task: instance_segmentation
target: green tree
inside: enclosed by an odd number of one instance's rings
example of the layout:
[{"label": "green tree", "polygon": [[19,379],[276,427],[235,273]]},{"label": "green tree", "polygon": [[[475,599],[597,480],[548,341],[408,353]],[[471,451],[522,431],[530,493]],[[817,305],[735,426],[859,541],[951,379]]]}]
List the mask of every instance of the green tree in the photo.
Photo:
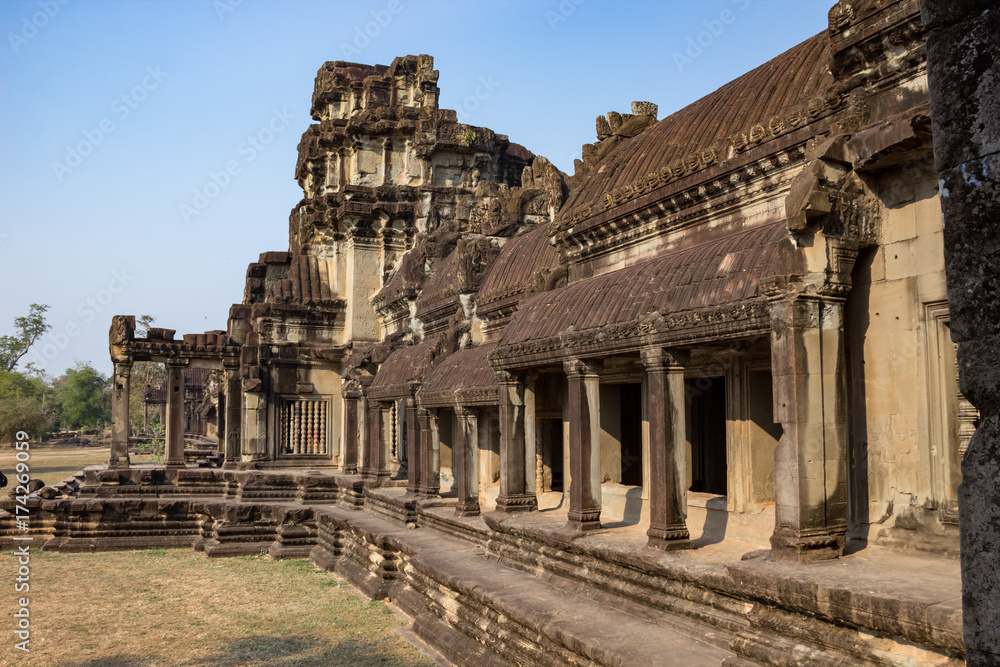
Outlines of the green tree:
[{"label": "green tree", "polygon": [[9,442],[13,441],[17,432],[23,430],[33,439],[51,430],[55,422],[48,399],[49,390],[44,380],[40,377],[14,371],[0,369],[0,441]]},{"label": "green tree", "polygon": [[20,360],[37,340],[41,336],[51,328],[45,321],[44,314],[48,309],[48,305],[30,304],[28,316],[15,318],[14,324],[17,334],[12,336],[8,335],[0,336],[0,370],[12,371]]},{"label": "green tree", "polygon": [[64,428],[75,429],[92,428],[109,421],[111,409],[109,378],[86,363],[78,362],[75,368],[69,369],[55,381],[53,389],[58,407],[59,421]]}]

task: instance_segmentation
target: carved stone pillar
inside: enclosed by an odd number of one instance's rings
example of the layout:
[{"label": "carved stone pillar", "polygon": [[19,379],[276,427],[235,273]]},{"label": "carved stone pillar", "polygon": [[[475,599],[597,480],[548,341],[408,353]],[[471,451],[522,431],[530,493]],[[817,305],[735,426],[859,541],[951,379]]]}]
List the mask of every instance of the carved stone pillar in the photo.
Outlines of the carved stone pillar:
[{"label": "carved stone pillar", "polygon": [[411,398],[406,400],[407,448],[408,465],[407,478],[407,492],[412,495],[419,495],[422,491],[422,473],[423,469],[422,458],[422,448],[426,445],[421,440],[421,431],[418,421],[418,409],[415,400]]},{"label": "carved stone pillar", "polygon": [[402,408],[398,410],[398,415],[396,421],[398,431],[398,449],[399,467],[397,475],[401,479],[406,478],[408,482],[410,475],[410,431],[412,427],[406,416],[406,405],[413,399],[404,399]]},{"label": "carved stone pillar", "polygon": [[220,383],[217,396],[216,415],[216,419],[217,453],[224,458],[226,451],[226,403],[227,393],[224,380],[220,378]]},{"label": "carved stone pillar", "polygon": [[642,350],[642,358],[647,374],[647,387],[650,471],[648,483],[650,506],[650,525],[648,531],[648,546],[664,550],[690,547],[690,537],[686,522],[686,498],[684,478],[677,466],[677,450],[685,445],[684,365],[688,362],[689,354],[678,351],[666,351],[658,346]]},{"label": "carved stone pillar", "polygon": [[431,429],[430,447],[429,448],[431,455],[430,470],[429,468],[431,485],[437,489],[433,495],[437,495],[440,491],[440,448],[441,444],[440,435],[440,416],[437,410],[429,411],[429,422]]},{"label": "carved stone pillar", "polygon": [[343,474],[356,474],[358,469],[358,452],[359,430],[358,413],[361,396],[361,389],[350,381],[344,384],[343,393],[344,405],[343,436],[340,466]]},{"label": "carved stone pillar", "polygon": [[996,555],[1000,547],[1000,477],[996,473],[1000,454],[1000,383],[997,379],[996,355],[1000,345],[1000,301],[997,297],[998,270],[995,257],[1000,256],[1000,235],[996,232],[1000,214],[1000,158],[997,139],[1000,135],[1000,114],[996,113],[1000,76],[1000,15],[994,2],[953,2],[949,0],[921,0],[923,25],[930,31],[927,40],[927,73],[930,92],[936,165],[939,170],[951,331],[958,348],[961,391],[980,412],[979,425],[962,460],[962,482],[958,490],[963,591],[963,623],[967,664],[971,667],[1000,664],[1000,623],[996,623],[1000,600],[1000,571],[996,566]]},{"label": "carved stone pillar", "polygon": [[238,362],[226,364],[223,375],[223,380],[226,389],[225,414],[225,458],[223,467],[227,469],[235,468],[239,462],[241,449],[241,444],[243,401],[242,384]]},{"label": "carved stone pillar", "polygon": [[537,374],[531,374],[525,377],[524,388],[524,415],[525,469],[525,488],[528,493],[536,494],[536,502],[539,489],[537,477],[537,461],[536,457],[537,447],[536,392]]},{"label": "carved stone pillar", "polygon": [[587,361],[575,359],[563,362],[568,381],[569,439],[569,463],[571,475],[568,528],[580,531],[600,528],[601,496],[600,418],[599,375],[600,362]]},{"label": "carved stone pillar", "polygon": [[420,430],[421,472],[420,493],[428,497],[436,497],[440,491],[440,467],[435,465],[435,451],[440,445],[436,442],[437,436],[437,418],[428,409],[421,407],[418,410],[418,418]]},{"label": "carved stone pillar", "polygon": [[478,418],[476,410],[459,406],[456,410],[460,431],[459,437],[453,450],[454,458],[455,487],[457,492],[456,516],[476,516],[480,515],[478,471]]},{"label": "carved stone pillar", "polygon": [[361,474],[366,481],[374,485],[380,484],[389,474],[387,463],[385,433],[383,418],[383,406],[379,401],[369,398],[368,404],[369,410],[368,421],[369,425],[365,460]]},{"label": "carved stone pillar", "polygon": [[805,560],[832,558],[841,554],[845,543],[847,516],[847,401],[843,333],[843,301],[838,299],[796,295],[771,302],[771,346],[775,420],[783,425],[783,434],[775,450],[775,529],[771,539],[774,554]]},{"label": "carved stone pillar", "polygon": [[504,512],[531,511],[537,509],[537,500],[533,486],[529,489],[526,485],[525,414],[524,385],[519,378],[507,372],[499,372],[498,377],[500,385],[500,486],[496,510]]},{"label": "carved stone pillar", "polygon": [[165,468],[181,468],[185,467],[184,458],[184,431],[183,427],[184,411],[184,362],[171,361],[167,365],[167,398],[166,449]]},{"label": "carved stone pillar", "polygon": [[112,442],[108,465],[113,468],[129,468],[128,439],[130,427],[129,420],[130,378],[131,362],[115,362],[114,367],[112,398]]}]

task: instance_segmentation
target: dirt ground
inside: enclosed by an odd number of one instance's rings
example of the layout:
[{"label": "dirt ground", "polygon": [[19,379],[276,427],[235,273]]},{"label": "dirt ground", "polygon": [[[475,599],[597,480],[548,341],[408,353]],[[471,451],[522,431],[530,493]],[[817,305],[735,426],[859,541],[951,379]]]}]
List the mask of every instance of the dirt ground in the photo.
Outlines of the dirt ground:
[{"label": "dirt ground", "polygon": [[[189,550],[169,550],[76,554],[30,553],[30,592],[15,593],[13,584],[1,586],[0,601],[3,610],[0,635],[8,637],[0,648],[0,664],[72,667],[129,667],[226,665],[253,666],[329,665],[422,667],[435,664],[394,630],[404,625],[385,604],[366,600],[342,580],[304,560],[274,561],[264,557],[213,559]],[[14,648],[13,617],[18,595],[30,597],[30,654]],[[19,566],[13,553],[0,552],[0,580],[14,580]]]},{"label": "dirt ground", "polygon": [[[89,447],[50,445],[38,445],[33,443],[28,451],[30,457],[27,462],[32,479],[41,479],[46,485],[53,485],[87,466],[107,462],[110,450],[106,447]],[[17,452],[13,448],[4,447],[0,452],[0,469],[12,484]],[[131,461],[136,463],[151,462],[153,458],[149,455],[141,456],[132,455]],[[9,487],[1,492],[4,496],[9,491]]]}]

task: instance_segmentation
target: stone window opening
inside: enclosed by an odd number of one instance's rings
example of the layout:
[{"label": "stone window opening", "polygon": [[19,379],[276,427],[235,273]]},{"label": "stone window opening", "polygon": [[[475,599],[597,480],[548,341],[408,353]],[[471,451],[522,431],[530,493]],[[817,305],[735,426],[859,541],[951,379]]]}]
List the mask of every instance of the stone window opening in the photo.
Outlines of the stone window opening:
[{"label": "stone window opening", "polygon": [[327,400],[321,399],[283,398],[280,403],[279,426],[279,451],[281,456],[328,456],[328,442],[327,429],[328,415]]}]

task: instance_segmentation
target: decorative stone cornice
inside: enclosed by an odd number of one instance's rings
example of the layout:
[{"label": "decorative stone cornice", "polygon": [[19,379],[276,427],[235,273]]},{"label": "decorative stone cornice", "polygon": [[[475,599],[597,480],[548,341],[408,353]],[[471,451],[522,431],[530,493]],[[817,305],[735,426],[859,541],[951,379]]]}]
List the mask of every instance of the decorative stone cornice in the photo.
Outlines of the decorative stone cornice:
[{"label": "decorative stone cornice", "polygon": [[591,357],[638,352],[644,347],[651,345],[670,347],[714,340],[721,340],[764,333],[770,331],[770,318],[767,299],[759,298],[744,303],[717,308],[645,318],[508,345],[501,345],[490,353],[490,363],[496,370],[526,368],[563,362],[568,355],[578,355]]},{"label": "decorative stone cornice", "polygon": [[[710,179],[673,192],[664,191],[660,197],[644,196],[631,199],[629,205],[613,212],[593,211],[586,216],[556,225],[551,240],[569,260],[580,260],[626,243],[633,243],[694,224],[710,215],[717,216],[721,210],[745,205],[748,185],[768,178],[768,189],[786,187],[794,175],[794,168],[804,163],[808,154],[808,137],[803,136],[799,142]],[[710,203],[711,211],[705,209]]]}]

